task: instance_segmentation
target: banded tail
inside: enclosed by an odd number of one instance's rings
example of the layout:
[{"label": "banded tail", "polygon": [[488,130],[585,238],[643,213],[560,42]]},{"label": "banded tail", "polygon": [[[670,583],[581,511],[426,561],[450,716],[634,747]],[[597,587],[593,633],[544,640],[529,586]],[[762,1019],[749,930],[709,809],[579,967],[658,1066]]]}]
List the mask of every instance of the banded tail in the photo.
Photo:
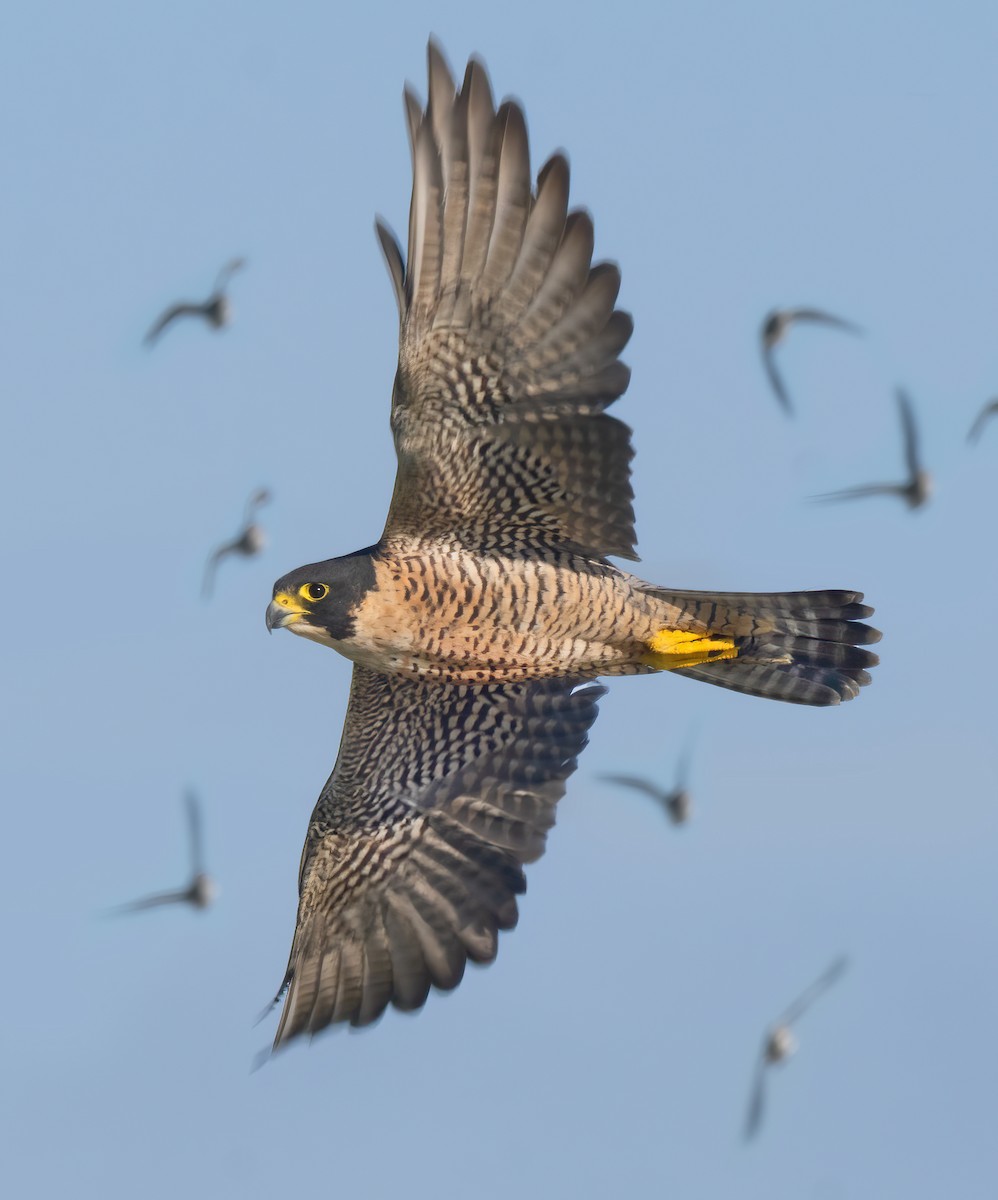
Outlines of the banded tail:
[{"label": "banded tail", "polygon": [[663,629],[650,640],[643,661],[650,666],[748,694],[793,703],[824,706],[852,699],[871,681],[869,669],[878,664],[878,656],[863,647],[880,641],[881,632],[861,622],[874,611],[862,603],[863,593],[841,590],[776,593],[715,593],[647,588],[641,590],[663,602]]}]

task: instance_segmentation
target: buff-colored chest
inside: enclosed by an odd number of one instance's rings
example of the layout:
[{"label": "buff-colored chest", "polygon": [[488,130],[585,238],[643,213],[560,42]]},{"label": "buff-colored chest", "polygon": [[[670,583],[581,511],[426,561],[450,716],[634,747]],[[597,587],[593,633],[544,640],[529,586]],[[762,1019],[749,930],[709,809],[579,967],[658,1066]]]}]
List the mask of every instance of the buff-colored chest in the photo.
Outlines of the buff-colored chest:
[{"label": "buff-colored chest", "polygon": [[380,561],[376,564],[377,587],[367,594],[355,615],[355,631],[349,647],[343,647],[351,658],[373,667],[421,678],[439,678],[450,682],[477,683],[521,680],[556,675],[614,673],[634,657],[636,624],[645,625],[644,615],[636,610],[627,578],[608,568],[580,571],[577,559],[559,563],[428,552]]}]

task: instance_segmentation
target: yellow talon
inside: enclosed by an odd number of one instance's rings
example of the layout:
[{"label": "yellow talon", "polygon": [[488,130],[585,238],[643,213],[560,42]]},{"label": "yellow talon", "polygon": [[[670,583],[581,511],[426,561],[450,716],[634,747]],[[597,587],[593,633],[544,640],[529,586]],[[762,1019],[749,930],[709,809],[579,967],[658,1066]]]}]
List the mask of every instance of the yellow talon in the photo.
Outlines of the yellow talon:
[{"label": "yellow talon", "polygon": [[647,653],[641,657],[643,662],[660,670],[674,670],[737,657],[738,649],[733,638],[712,636],[708,634],[682,630],[664,629],[654,635],[648,643]]}]

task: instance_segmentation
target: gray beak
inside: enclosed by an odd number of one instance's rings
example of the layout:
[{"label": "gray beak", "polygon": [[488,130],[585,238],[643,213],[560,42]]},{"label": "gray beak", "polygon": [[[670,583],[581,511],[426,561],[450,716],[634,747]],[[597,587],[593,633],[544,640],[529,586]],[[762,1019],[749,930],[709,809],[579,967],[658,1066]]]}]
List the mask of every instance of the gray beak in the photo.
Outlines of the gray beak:
[{"label": "gray beak", "polygon": [[266,623],[268,631],[272,632],[276,629],[281,629],[294,622],[304,615],[304,610],[285,593],[279,593],[270,603],[266,612]]}]

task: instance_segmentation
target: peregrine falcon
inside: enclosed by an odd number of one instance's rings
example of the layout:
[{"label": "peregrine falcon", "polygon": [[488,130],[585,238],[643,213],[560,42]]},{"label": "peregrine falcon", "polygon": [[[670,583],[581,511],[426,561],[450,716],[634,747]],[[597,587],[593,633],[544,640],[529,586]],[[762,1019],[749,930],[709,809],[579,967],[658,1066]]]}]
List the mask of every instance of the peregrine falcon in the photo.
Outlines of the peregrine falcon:
[{"label": "peregrine falcon", "polygon": [[877,658],[862,646],[877,640],[860,593],[845,590],[776,594],[717,594],[653,586],[611,564],[609,556],[634,559],[630,429],[605,411],[626,389],[630,372],[618,357],[632,333],[631,317],[615,308],[621,274],[614,263],[593,264],[593,223],[587,212],[569,208],[569,165],[563,154],[552,155],[532,186],[524,114],[513,100],[495,107],[486,68],[472,58],[459,91],[439,47],[430,41],[428,105],[406,88],[405,107],[414,168],[407,257],[382,221],[376,227],[400,312],[399,359],[390,411],[399,468],[385,528],[376,545],[288,573],[275,584],[266,622],[335,649],[355,663],[339,758],[312,814],[301,861],[297,925],[279,998],[285,999],[273,1047],[340,1021],[363,1027],[392,1005],[405,1011],[422,1007],[430,988],[452,989],[468,963],[495,959],[498,932],[515,926],[525,864],[538,858],[604,691],[595,678],[667,670],[738,691],[804,704],[833,705],[856,696]]}]

